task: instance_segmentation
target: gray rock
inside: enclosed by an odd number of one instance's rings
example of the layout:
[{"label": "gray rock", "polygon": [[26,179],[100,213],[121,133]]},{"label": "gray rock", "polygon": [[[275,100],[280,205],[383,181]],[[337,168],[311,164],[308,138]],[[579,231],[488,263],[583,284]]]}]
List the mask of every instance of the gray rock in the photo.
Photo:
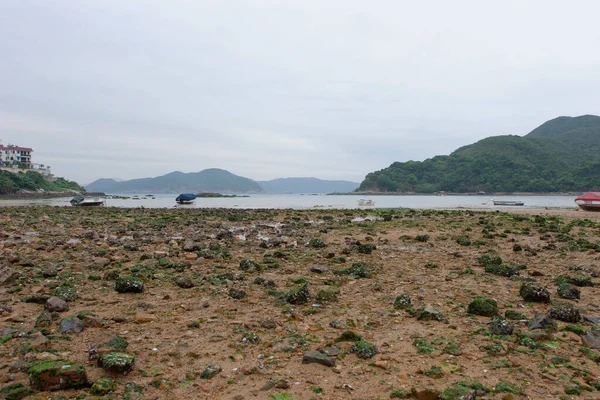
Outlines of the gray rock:
[{"label": "gray rock", "polygon": [[598,317],[594,317],[584,316],[584,320],[593,324],[600,324],[600,318]]},{"label": "gray rock", "polygon": [[0,286],[13,284],[12,283],[20,276],[19,272],[7,266],[2,266],[4,267],[0,267]]},{"label": "gray rock", "polygon": [[305,364],[312,363],[317,363],[326,366],[331,367],[335,366],[335,360],[331,357],[318,351],[308,351],[304,353],[302,362]]},{"label": "gray rock", "polygon": [[537,314],[528,324],[528,328],[531,330],[542,329],[554,329],[556,328],[556,324],[549,316],[541,314]]},{"label": "gray rock", "polygon": [[328,347],[326,347],[322,349],[323,353],[329,356],[334,357],[338,356],[340,353],[340,349],[336,347],[332,346]]},{"label": "gray rock", "polygon": [[82,332],[85,326],[84,322],[75,316],[71,316],[63,319],[60,321],[59,332],[62,333],[72,332],[73,333],[78,333]]},{"label": "gray rock", "polygon": [[584,345],[591,348],[600,349],[600,330],[593,330],[595,329],[588,331],[586,334],[581,336]]},{"label": "gray rock", "polygon": [[70,308],[69,307],[66,301],[57,297],[51,297],[45,302],[45,307],[48,311],[53,312],[62,312],[66,311]]}]

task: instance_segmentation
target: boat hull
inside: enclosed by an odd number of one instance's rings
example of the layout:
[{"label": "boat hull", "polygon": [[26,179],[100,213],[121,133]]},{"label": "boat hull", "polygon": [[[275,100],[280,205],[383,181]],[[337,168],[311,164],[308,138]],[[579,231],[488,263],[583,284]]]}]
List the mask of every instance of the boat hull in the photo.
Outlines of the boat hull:
[{"label": "boat hull", "polygon": [[524,202],[516,201],[493,201],[494,206],[495,205],[502,206],[524,206]]},{"label": "boat hull", "polygon": [[600,212],[600,204],[578,204],[578,205],[582,210],[587,211]]},{"label": "boat hull", "polygon": [[73,204],[73,206],[81,207],[94,206],[103,206],[104,204],[103,200],[98,202],[86,202],[77,204]]}]

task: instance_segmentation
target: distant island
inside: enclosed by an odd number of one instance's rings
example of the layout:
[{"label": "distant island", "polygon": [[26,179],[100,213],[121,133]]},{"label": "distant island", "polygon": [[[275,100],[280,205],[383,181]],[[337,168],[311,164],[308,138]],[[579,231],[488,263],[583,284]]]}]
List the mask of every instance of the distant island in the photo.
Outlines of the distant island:
[{"label": "distant island", "polygon": [[310,194],[317,193],[321,194],[335,192],[349,192],[354,190],[359,187],[360,183],[340,180],[323,180],[312,177],[296,177],[292,178],[282,178],[266,181],[256,181],[267,193],[308,193]]},{"label": "distant island", "polygon": [[242,177],[221,169],[211,168],[199,172],[189,173],[185,173],[177,171],[159,177],[138,179],[121,181],[116,181],[112,179],[100,179],[86,186],[86,190],[95,192],[116,193],[197,193],[208,192],[231,193],[262,193],[263,189],[254,181],[248,178]]},{"label": "distant island", "polygon": [[198,193],[196,196],[199,198],[231,198],[250,197],[246,195],[238,195],[232,194],[234,195],[229,195],[213,192],[204,192],[202,193]]},{"label": "distant island", "polygon": [[591,115],[576,117],[560,117],[546,122],[523,137],[511,135],[490,137],[473,144],[462,147],[447,156],[437,156],[421,162],[417,161],[396,162],[384,169],[368,174],[356,191],[363,192],[424,193],[447,192],[462,193],[493,192],[568,192],[600,190],[600,117]]},{"label": "distant island", "polygon": [[118,193],[124,194],[131,193],[199,193],[198,197],[222,197],[235,194],[270,193],[316,193],[345,192],[352,191],[358,187],[360,183],[347,181],[331,180],[324,180],[312,177],[282,178],[266,181],[255,181],[249,178],[239,176],[225,170],[214,168],[194,173],[173,172],[159,177],[119,181],[112,179],[99,179],[87,185],[85,189],[91,192]]}]

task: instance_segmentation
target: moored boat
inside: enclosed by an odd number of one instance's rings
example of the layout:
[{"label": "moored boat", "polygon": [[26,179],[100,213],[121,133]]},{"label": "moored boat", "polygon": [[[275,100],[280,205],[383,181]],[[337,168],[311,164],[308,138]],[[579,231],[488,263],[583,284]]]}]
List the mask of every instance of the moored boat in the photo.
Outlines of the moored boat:
[{"label": "moored boat", "polygon": [[189,204],[193,203],[196,198],[196,195],[194,194],[181,194],[176,198],[176,202],[179,204]]},{"label": "moored boat", "polygon": [[494,205],[503,206],[524,206],[524,202],[523,201],[511,200],[493,200],[492,198],[492,201]]},{"label": "moored boat", "polygon": [[582,210],[587,211],[593,211],[600,212],[600,192],[588,192],[583,195],[576,198],[575,201]]},{"label": "moored boat", "polygon": [[358,201],[358,205],[361,206],[374,206],[375,204],[375,202],[373,200],[369,199],[359,199]]},{"label": "moored boat", "polygon": [[75,196],[74,198],[70,200],[71,205],[74,206],[103,206],[105,203],[106,199],[101,197],[81,196]]}]

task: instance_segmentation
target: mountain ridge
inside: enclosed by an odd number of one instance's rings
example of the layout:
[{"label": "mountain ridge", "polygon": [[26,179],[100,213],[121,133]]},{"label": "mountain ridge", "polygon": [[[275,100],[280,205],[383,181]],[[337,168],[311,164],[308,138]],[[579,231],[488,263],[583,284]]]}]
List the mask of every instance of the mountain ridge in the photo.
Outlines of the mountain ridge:
[{"label": "mountain ridge", "polygon": [[281,178],[265,181],[258,181],[232,174],[228,171],[216,168],[210,168],[198,172],[186,173],[179,171],[175,171],[159,176],[151,178],[142,178],[120,181],[110,178],[101,178],[85,186],[87,191],[94,192],[117,193],[177,193],[190,192],[194,193],[207,192],[234,193],[316,193],[351,192],[359,186],[359,182],[354,182],[339,180],[324,180],[312,177],[299,177]]},{"label": "mountain ridge", "polygon": [[174,171],[160,176],[149,178],[140,178],[118,182],[113,179],[99,179],[86,186],[86,190],[93,192],[118,193],[140,193],[144,192],[155,193],[182,193],[189,192],[196,193],[210,191],[229,193],[260,193],[264,191],[256,182],[248,178],[242,177],[225,170],[216,168],[210,168],[197,172],[186,173],[179,171]]}]

